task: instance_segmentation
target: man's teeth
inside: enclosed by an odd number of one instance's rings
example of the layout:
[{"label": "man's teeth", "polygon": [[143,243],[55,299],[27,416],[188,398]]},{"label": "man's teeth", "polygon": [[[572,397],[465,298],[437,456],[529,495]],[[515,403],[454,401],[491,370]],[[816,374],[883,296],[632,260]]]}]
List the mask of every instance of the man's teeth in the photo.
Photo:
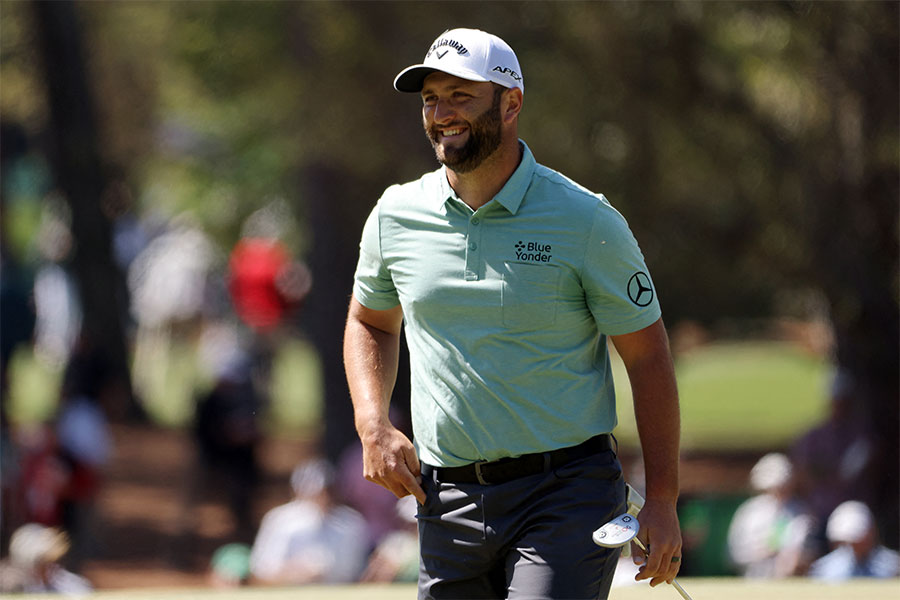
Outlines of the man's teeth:
[{"label": "man's teeth", "polygon": [[462,133],[462,129],[447,129],[449,130],[444,130],[443,134],[446,138],[447,137],[458,135]]}]

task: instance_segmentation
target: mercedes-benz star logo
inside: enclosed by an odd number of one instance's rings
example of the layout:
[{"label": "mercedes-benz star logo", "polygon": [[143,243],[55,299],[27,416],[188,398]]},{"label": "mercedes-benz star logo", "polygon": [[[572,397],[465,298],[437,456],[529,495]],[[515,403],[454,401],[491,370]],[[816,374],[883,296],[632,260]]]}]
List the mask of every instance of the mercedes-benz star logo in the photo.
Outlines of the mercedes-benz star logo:
[{"label": "mercedes-benz star logo", "polygon": [[649,276],[643,272],[636,272],[629,280],[627,287],[628,296],[632,302],[638,306],[643,307],[648,306],[653,300],[654,294]]}]

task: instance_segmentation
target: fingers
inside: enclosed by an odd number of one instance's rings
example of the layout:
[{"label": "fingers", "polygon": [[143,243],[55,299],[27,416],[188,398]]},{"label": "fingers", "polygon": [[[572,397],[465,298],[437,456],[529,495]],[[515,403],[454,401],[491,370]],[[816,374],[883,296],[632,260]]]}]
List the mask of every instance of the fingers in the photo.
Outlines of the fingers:
[{"label": "fingers", "polygon": [[413,446],[406,437],[395,431],[394,434],[377,439],[370,445],[364,446],[364,453],[363,457],[365,478],[386,488],[399,498],[411,494],[422,504],[425,500],[425,493],[421,485],[420,465]]},{"label": "fingers", "polygon": [[421,487],[419,481],[409,470],[405,465],[399,465],[394,469],[377,474],[366,475],[366,479],[375,483],[387,489],[399,498],[410,494],[411,493],[416,496],[417,500],[424,501],[424,492]]},{"label": "fingers", "polygon": [[640,555],[644,557],[643,563],[635,579],[639,581],[649,579],[652,587],[664,582],[670,583],[674,580],[680,568],[681,550],[681,535],[674,503],[647,500],[638,517],[641,523],[640,533],[635,539],[636,544],[645,546]]},{"label": "fingers", "polygon": [[638,566],[642,565],[646,562],[647,558],[644,548],[645,546],[637,539],[631,543],[631,551],[633,563]]},{"label": "fingers", "polygon": [[424,504],[426,497],[425,493],[421,485],[422,479],[420,468],[420,464],[412,448],[404,448],[402,455],[402,462],[395,466],[388,479],[391,485],[390,489],[396,496],[401,497],[412,494],[420,504]]},{"label": "fingers", "polygon": [[672,560],[673,555],[669,554],[651,552],[647,557],[646,561],[639,570],[636,580],[650,579],[650,584],[653,588],[663,582],[671,584],[677,575],[680,562]]},{"label": "fingers", "polygon": [[679,547],[665,550],[659,550],[664,545],[659,545],[655,548],[649,548],[646,543],[636,538],[637,551],[634,557],[635,565],[641,565],[638,573],[634,579],[638,581],[650,579],[651,588],[664,582],[671,584],[676,577],[680,568],[681,555]]},{"label": "fingers", "polygon": [[426,495],[421,485],[422,481],[421,469],[419,461],[414,449],[410,446],[405,448],[404,457],[408,472],[412,477],[412,481],[407,480],[405,487],[407,491],[413,495],[420,504],[424,504],[426,499]]},{"label": "fingers", "polygon": [[405,477],[402,484],[405,491],[397,497],[401,497],[408,494],[412,494],[420,504],[424,504],[426,499],[426,495],[421,485],[421,475],[407,479]]}]

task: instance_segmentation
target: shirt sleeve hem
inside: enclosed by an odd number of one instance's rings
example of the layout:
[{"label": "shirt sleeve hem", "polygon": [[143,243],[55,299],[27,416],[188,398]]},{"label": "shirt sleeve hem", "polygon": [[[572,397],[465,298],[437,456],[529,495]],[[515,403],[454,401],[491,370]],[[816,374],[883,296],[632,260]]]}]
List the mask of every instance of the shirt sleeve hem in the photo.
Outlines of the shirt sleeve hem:
[{"label": "shirt sleeve hem", "polygon": [[622,335],[636,332],[649,326],[656,322],[661,316],[661,311],[658,307],[653,310],[641,314],[634,318],[624,322],[615,324],[606,324],[601,333],[611,336]]},{"label": "shirt sleeve hem", "polygon": [[353,295],[356,300],[365,307],[374,310],[388,310],[396,307],[399,303],[396,297],[392,295],[386,297],[375,292],[365,290],[357,283],[353,288]]}]

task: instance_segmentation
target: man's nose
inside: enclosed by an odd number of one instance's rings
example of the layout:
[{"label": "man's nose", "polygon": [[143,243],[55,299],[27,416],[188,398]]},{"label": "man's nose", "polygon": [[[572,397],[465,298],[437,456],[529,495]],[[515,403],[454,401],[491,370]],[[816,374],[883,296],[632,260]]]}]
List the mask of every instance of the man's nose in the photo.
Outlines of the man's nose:
[{"label": "man's nose", "polygon": [[438,101],[434,107],[434,111],[433,118],[436,123],[446,123],[451,122],[455,118],[456,112],[452,107],[449,102],[443,101]]}]

